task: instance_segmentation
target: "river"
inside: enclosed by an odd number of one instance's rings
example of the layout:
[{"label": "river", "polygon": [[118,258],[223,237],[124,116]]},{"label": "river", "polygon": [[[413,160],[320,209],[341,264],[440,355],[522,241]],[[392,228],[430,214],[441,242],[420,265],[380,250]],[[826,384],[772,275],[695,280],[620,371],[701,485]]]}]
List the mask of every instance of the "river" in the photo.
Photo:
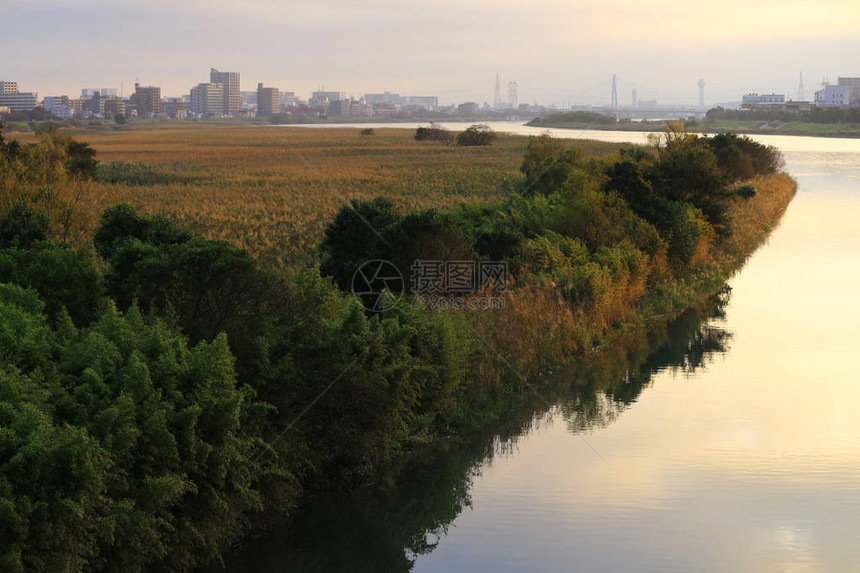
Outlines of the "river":
[{"label": "river", "polygon": [[[228,571],[403,571],[428,572],[685,571],[860,571],[860,216],[860,140],[782,136],[755,137],[784,151],[787,170],[799,181],[799,191],[780,225],[729,284],[732,289],[706,311],[691,314],[637,348],[641,359],[618,370],[571,374],[577,382],[546,390],[552,407],[531,404],[509,414],[505,422],[465,444],[434,453],[406,468],[381,492],[354,492],[316,500],[302,511],[291,526],[248,541],[228,562]],[[644,133],[553,130],[555,136],[643,142]],[[492,124],[495,129],[523,134],[544,131],[513,124]]]}]

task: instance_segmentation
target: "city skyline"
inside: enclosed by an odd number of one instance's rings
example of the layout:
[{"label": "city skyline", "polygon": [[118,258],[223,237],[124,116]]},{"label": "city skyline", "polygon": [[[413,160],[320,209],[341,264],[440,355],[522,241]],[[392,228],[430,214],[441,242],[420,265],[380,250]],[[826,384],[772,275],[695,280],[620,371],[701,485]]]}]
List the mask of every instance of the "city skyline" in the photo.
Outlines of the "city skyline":
[{"label": "city skyline", "polygon": [[10,1],[5,8],[0,42],[6,55],[1,71],[5,79],[17,80],[22,91],[38,91],[40,96],[78,94],[81,88],[112,87],[132,94],[134,82],[161,87],[163,96],[188,96],[191,87],[207,80],[210,67],[241,73],[243,91],[253,91],[258,82],[305,96],[322,87],[355,96],[387,90],[402,94],[439,96],[440,105],[466,101],[492,102],[495,74],[519,84],[519,102],[608,104],[609,89],[601,89],[614,72],[619,77],[619,102],[629,101],[633,87],[644,97],[668,103],[698,102],[698,78],[706,79],[706,102],[737,101],[744,92],[779,92],[795,98],[799,73],[803,71],[808,98],[825,77],[857,75],[852,57],[858,40],[853,26],[860,9],[848,2],[761,2],[752,7],[732,0],[715,8],[691,7],[672,0],[658,0],[645,6],[627,1],[625,11],[589,0],[575,4],[548,0],[524,6],[510,2],[441,0],[431,6],[376,0],[359,6],[332,1],[288,7],[269,0],[257,0],[237,6],[227,3],[190,1],[177,6],[160,0],[141,4],[85,0],[72,7],[54,0]]}]

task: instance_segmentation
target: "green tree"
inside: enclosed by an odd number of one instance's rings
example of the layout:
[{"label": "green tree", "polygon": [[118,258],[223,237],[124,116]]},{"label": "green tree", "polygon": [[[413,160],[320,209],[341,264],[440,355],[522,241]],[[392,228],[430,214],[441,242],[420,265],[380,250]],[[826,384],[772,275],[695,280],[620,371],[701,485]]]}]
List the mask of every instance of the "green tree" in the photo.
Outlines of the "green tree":
[{"label": "green tree", "polygon": [[343,207],[326,229],[324,238],[320,245],[322,260],[320,268],[323,275],[332,277],[342,290],[350,289],[355,270],[377,249],[386,228],[400,220],[401,214],[394,202],[387,198],[378,197],[370,201],[352,200],[349,206]]},{"label": "green tree", "polygon": [[476,124],[469,127],[465,130],[457,135],[456,140],[456,144],[460,146],[488,146],[493,144],[497,138],[497,134],[488,125],[482,124]]},{"label": "green tree", "polygon": [[544,163],[548,160],[558,155],[564,150],[565,146],[562,141],[552,137],[550,133],[546,132],[536,136],[529,136],[527,149],[522,163],[520,169],[528,178],[537,175],[544,167]]}]

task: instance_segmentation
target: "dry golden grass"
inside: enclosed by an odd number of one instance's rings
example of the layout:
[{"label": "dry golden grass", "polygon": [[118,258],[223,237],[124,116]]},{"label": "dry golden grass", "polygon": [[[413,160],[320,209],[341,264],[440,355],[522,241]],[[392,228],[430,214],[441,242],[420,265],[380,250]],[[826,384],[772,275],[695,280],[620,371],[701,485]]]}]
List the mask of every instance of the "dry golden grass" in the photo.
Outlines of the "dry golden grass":
[{"label": "dry golden grass", "polygon": [[[526,137],[503,136],[491,147],[461,147],[413,141],[414,130],[377,128],[372,136],[359,135],[360,128],[314,128],[165,123],[135,125],[127,129],[82,130],[71,134],[94,147],[104,168],[113,162],[130,162],[146,173],[121,183],[93,183],[88,194],[88,208],[99,212],[108,205],[128,202],[148,212],[160,212],[208,238],[222,239],[243,248],[268,261],[291,264],[313,261],[326,224],[350,198],[370,199],[381,194],[390,197],[407,209],[422,207],[446,208],[465,201],[492,201],[504,198],[522,177],[519,168],[527,143]],[[589,150],[598,154],[610,153],[617,145],[588,142]],[[33,136],[24,134],[16,138],[27,142]]]}]

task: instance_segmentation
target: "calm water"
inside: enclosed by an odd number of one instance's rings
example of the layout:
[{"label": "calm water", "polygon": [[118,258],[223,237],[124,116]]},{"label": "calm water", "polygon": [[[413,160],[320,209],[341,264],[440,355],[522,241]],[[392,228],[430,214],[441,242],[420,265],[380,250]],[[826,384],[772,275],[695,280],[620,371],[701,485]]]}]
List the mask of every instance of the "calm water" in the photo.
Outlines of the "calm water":
[{"label": "calm water", "polygon": [[[630,361],[609,357],[594,368],[560,374],[543,389],[553,407],[525,403],[506,417],[505,424],[474,437],[469,443],[433,453],[405,467],[383,492],[358,492],[315,501],[289,527],[248,542],[229,564],[230,571],[533,571],[860,571],[860,302],[860,140],[774,136],[758,138],[784,149],[788,170],[799,180],[799,192],[772,238],[730,282],[731,291],[702,312],[691,313],[664,332],[631,342]],[[558,131],[557,135],[617,141],[643,141],[639,133]],[[521,133],[541,131],[501,123],[494,128]]]}]

